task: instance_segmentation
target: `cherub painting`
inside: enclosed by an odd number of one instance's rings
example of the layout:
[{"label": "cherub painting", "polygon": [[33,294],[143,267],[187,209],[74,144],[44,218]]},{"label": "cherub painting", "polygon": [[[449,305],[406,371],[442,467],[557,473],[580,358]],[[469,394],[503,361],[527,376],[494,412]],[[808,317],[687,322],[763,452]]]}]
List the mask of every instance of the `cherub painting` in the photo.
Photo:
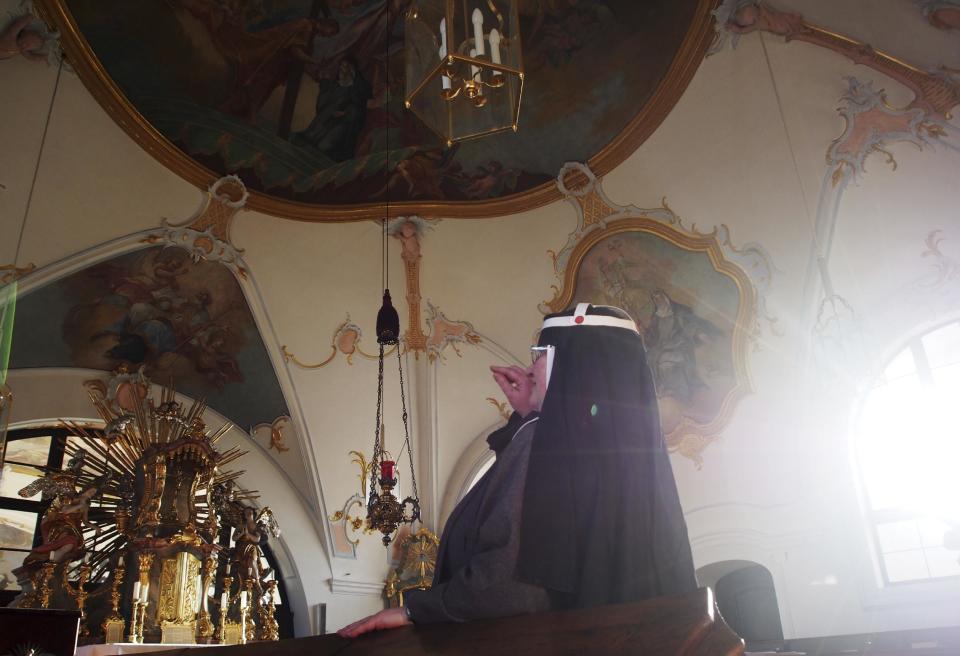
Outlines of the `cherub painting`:
[{"label": "cherub painting", "polygon": [[74,305],[66,320],[63,332],[69,336],[78,364],[112,369],[123,365],[135,370],[144,367],[151,378],[162,381],[172,374],[179,380],[187,376],[219,389],[245,379],[236,358],[246,341],[242,323],[244,305],[230,271],[218,265],[205,262],[194,263],[184,250],[173,248],[148,250],[139,255],[93,267],[85,276],[98,293],[86,302]]},{"label": "cherub painting", "polygon": [[205,260],[194,262],[185,249],[155,246],[115,257],[74,273],[19,297],[10,364],[16,368],[45,367],[78,367],[118,373],[102,394],[119,409],[130,407],[134,396],[144,394],[143,377],[162,383],[173,381],[179,391],[195,398],[205,398],[209,405],[241,425],[256,425],[289,414],[272,365],[241,286],[228,267]]}]

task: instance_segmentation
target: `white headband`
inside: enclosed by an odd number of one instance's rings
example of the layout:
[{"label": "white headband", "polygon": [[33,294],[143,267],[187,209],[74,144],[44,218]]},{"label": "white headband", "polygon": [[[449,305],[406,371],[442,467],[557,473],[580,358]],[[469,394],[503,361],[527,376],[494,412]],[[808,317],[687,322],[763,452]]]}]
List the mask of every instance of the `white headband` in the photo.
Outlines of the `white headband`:
[{"label": "white headband", "polygon": [[544,320],[542,329],[557,327],[594,326],[603,326],[627,329],[639,334],[636,324],[633,320],[601,315],[586,315],[587,309],[591,307],[589,303],[580,303],[572,316],[555,317]]}]

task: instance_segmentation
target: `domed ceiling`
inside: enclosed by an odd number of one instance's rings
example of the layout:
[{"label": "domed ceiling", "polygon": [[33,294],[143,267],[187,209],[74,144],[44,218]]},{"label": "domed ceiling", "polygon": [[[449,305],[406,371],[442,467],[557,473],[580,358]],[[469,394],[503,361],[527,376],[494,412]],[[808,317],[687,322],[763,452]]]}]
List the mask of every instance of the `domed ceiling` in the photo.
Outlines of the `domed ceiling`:
[{"label": "domed ceiling", "polygon": [[519,0],[526,74],[519,130],[448,146],[404,107],[403,16],[412,0],[42,0],[39,8],[60,31],[71,64],[112,117],[157,159],[189,181],[204,187],[225,174],[237,174],[253,193],[249,207],[284,217],[311,220],[347,220],[382,216],[387,202],[391,214],[428,213],[449,216],[493,216],[535,207],[559,197],[552,180],[567,161],[587,162],[600,175],[617,165],[653,132],[680,96],[700,62],[712,36],[709,0]]}]

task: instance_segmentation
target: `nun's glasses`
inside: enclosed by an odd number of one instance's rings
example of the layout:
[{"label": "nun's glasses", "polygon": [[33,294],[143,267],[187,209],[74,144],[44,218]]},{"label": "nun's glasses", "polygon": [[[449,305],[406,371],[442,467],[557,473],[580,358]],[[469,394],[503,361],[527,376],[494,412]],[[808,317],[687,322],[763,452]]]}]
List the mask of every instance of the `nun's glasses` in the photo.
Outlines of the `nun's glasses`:
[{"label": "nun's glasses", "polygon": [[530,350],[531,352],[531,362],[535,363],[542,357],[555,350],[555,346],[551,345],[545,346],[531,346]]}]

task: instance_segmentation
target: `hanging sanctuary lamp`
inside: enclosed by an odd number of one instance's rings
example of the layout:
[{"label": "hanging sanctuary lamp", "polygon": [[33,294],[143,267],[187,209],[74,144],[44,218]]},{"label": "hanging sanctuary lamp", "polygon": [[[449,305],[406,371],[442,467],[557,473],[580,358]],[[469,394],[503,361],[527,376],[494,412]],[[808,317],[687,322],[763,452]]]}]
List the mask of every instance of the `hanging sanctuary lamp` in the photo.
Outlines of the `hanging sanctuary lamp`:
[{"label": "hanging sanctuary lamp", "polygon": [[[393,306],[388,286],[387,219],[383,221],[383,278],[384,282],[383,303],[377,315],[376,330],[379,349],[377,401],[373,453],[370,465],[370,490],[367,505],[367,528],[381,532],[384,546],[389,546],[398,527],[402,524],[410,524],[420,519],[420,507],[415,476],[406,405],[400,343],[400,323],[398,313]],[[406,450],[408,457],[412,495],[399,501],[394,493],[398,480],[397,462],[385,449],[383,413],[383,394],[385,349],[392,345],[397,358],[404,439],[399,456]]]},{"label": "hanging sanctuary lamp", "polygon": [[517,131],[524,77],[517,0],[415,0],[406,15],[405,26],[406,80],[405,105],[451,146],[454,142],[509,130]]}]

